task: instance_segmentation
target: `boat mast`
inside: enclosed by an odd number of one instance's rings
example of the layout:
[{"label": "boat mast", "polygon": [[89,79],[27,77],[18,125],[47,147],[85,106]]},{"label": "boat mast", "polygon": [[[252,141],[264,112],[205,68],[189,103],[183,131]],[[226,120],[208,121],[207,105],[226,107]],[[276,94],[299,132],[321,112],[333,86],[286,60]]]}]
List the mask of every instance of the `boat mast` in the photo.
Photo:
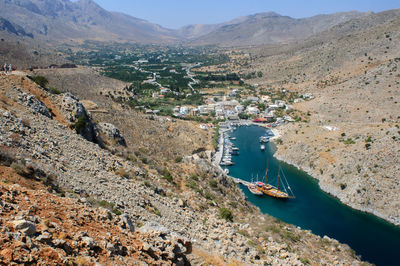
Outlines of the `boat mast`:
[{"label": "boat mast", "polygon": [[269,184],[267,182],[268,171],[269,167],[269,160],[267,160],[267,166],[265,180],[266,178],[265,183],[265,184]]},{"label": "boat mast", "polygon": [[278,168],[277,184],[277,190],[279,190],[279,185],[280,171],[280,165]]}]

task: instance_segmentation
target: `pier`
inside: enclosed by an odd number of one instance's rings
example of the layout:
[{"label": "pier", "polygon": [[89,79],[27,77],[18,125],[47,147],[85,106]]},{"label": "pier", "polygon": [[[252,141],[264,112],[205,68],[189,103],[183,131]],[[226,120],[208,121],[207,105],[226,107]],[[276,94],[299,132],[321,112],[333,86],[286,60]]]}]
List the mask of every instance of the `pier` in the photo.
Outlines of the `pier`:
[{"label": "pier", "polygon": [[237,184],[241,184],[245,186],[247,186],[251,184],[250,182],[237,178],[231,177],[233,176],[228,176],[228,177],[232,178],[233,181]]}]

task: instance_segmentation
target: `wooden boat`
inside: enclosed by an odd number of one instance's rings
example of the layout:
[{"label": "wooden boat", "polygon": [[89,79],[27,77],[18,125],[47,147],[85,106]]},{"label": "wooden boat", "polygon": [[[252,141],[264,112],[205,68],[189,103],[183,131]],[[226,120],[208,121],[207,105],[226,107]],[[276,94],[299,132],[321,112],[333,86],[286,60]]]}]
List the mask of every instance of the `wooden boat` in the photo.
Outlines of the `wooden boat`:
[{"label": "wooden boat", "polygon": [[249,191],[253,194],[258,195],[263,195],[263,193],[256,184],[252,183],[251,182],[248,186]]},{"label": "wooden boat", "polygon": [[[266,176],[266,181],[265,183],[261,182],[256,182],[256,184],[260,191],[269,196],[280,199],[284,199],[295,198],[295,197],[290,195],[286,192],[282,191],[279,189],[280,175],[280,167],[278,171],[277,181],[277,185],[276,187],[272,185],[267,183],[268,177],[268,167],[267,165]],[[290,188],[289,186],[289,191],[291,191]],[[285,187],[285,191],[287,191],[286,189]]]}]

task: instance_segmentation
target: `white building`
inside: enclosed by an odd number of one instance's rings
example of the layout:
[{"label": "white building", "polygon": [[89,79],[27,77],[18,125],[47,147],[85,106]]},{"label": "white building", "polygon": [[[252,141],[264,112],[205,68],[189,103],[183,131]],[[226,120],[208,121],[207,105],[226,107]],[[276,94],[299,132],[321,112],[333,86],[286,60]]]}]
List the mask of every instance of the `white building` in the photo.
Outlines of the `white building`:
[{"label": "white building", "polygon": [[259,109],[257,107],[253,106],[248,106],[246,110],[246,113],[250,115],[258,115],[259,113]]},{"label": "white building", "polygon": [[286,105],[285,101],[280,100],[276,100],[275,102],[275,106],[276,105],[280,108],[281,108],[285,107],[285,103]]},{"label": "white building", "polygon": [[182,116],[187,115],[189,112],[189,107],[185,106],[181,106],[183,107],[180,107],[180,111],[179,111]]},{"label": "white building", "polygon": [[244,107],[241,105],[236,105],[235,107],[235,111],[238,113],[242,113],[244,111]]},{"label": "white building", "polygon": [[257,97],[251,97],[251,96],[247,98],[248,101],[255,102],[259,102],[260,99]]}]

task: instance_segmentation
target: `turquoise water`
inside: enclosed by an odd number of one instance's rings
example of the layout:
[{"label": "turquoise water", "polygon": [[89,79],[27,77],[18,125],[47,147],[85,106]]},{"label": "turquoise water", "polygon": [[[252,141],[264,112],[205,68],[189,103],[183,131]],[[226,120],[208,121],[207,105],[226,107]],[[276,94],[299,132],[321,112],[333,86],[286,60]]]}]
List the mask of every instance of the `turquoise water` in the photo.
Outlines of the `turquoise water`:
[{"label": "turquoise water", "polygon": [[[357,211],[340,203],[337,199],[322,191],[319,187],[317,181],[305,173],[287,164],[280,162],[280,166],[284,173],[296,197],[286,201],[279,200],[265,196],[256,196],[250,193],[246,187],[241,186],[249,201],[259,207],[263,213],[269,214],[283,221],[299,226],[304,229],[310,229],[314,233],[322,236],[326,235],[350,246],[362,259],[378,265],[400,265],[400,228],[390,224],[372,215]],[[270,184],[275,184],[278,170],[278,161],[273,157],[274,149],[273,144],[268,143],[264,152],[260,150],[259,136],[265,135],[266,129],[255,126],[240,127],[232,133],[237,139],[232,141],[240,150],[240,156],[232,156],[235,165],[228,167],[231,176],[250,181],[258,175],[259,179],[264,176],[267,166],[267,159],[269,162],[269,171],[268,176],[271,180]]]}]

